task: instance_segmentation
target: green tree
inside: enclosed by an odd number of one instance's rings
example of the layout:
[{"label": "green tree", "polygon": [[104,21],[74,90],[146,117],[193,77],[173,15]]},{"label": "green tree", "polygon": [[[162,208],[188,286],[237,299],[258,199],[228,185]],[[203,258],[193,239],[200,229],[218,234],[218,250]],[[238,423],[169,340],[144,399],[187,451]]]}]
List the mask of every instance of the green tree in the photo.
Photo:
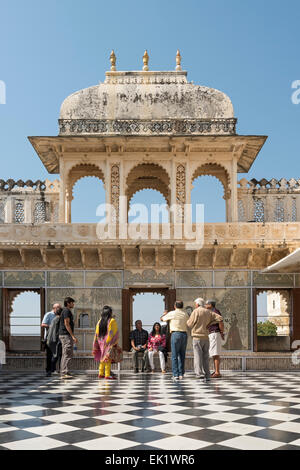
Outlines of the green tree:
[{"label": "green tree", "polygon": [[264,321],[266,322],[259,322],[257,325],[257,335],[260,336],[277,336],[277,326],[273,323],[269,321]]}]

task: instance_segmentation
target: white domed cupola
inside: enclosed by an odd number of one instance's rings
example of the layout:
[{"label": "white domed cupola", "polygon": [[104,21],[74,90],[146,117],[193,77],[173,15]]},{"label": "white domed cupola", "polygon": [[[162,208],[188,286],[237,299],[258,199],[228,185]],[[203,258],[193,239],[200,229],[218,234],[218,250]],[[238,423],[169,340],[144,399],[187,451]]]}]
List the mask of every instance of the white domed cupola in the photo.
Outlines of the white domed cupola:
[{"label": "white domed cupola", "polygon": [[187,81],[187,72],[181,70],[181,58],[178,50],[176,58],[176,69],[172,71],[150,71],[148,66],[149,58],[146,50],[143,59],[143,71],[117,71],[115,53],[111,53],[111,70],[107,72],[105,82],[76,92],[66,98],[61,107],[59,123],[61,135],[95,134],[110,135],[187,135],[216,134],[231,135],[235,134],[236,121],[231,101],[228,96],[221,91],[203,86],[195,85]]}]

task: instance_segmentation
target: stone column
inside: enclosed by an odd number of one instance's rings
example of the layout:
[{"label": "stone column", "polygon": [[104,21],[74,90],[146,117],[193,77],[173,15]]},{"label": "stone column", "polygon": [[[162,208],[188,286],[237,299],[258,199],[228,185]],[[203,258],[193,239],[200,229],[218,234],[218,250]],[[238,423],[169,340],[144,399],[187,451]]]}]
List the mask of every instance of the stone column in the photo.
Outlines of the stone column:
[{"label": "stone column", "polygon": [[123,168],[123,163],[122,165],[120,161],[116,161],[111,163],[107,159],[106,172],[106,180],[105,184],[106,192],[106,203],[112,205],[113,211],[110,215],[112,224],[116,224],[116,235],[117,237],[118,224],[119,224],[121,231],[126,228],[127,218],[127,206],[120,209],[120,196],[124,196]]},{"label": "stone column", "polygon": [[26,197],[24,201],[24,222],[25,224],[29,224],[33,222],[33,204],[31,203],[36,202],[30,197]]},{"label": "stone column", "polygon": [[[123,197],[122,198],[126,196],[126,186],[125,175],[124,162],[120,160],[119,166],[120,170],[119,177],[119,197]],[[128,200],[125,205],[125,202],[124,205],[124,209],[122,209],[120,205],[119,207],[120,213],[119,215],[120,219],[120,223],[124,223],[127,224],[128,222],[128,214],[127,210],[128,204]]]},{"label": "stone column", "polygon": [[5,213],[4,222],[7,223],[14,223],[14,201],[12,196],[8,196],[6,200],[5,209]]},{"label": "stone column", "polygon": [[[175,186],[175,204],[182,210],[181,215],[182,213],[181,221],[177,219],[177,223],[178,222],[184,221],[184,206],[187,202],[187,178],[186,163],[176,162],[175,182],[174,180]],[[172,183],[172,189],[174,186],[173,181]],[[190,197],[188,199],[190,202]]]},{"label": "stone column", "polygon": [[59,198],[59,223],[64,223],[66,222],[65,218],[66,210],[65,203],[66,183],[65,178],[66,180],[65,170],[65,166],[62,158],[60,158],[60,177]]},{"label": "stone column", "polygon": [[[171,163],[170,180],[170,207],[175,207],[176,201],[176,163],[173,158]],[[175,216],[174,211],[170,211],[170,222],[172,225],[175,221]],[[175,159],[176,155],[174,155]]]},{"label": "stone column", "polygon": [[299,222],[300,220],[300,194],[298,196],[297,194],[295,198],[296,200],[296,221]]},{"label": "stone column", "polygon": [[71,223],[71,212],[72,198],[73,200],[72,194],[72,190],[71,188],[67,188],[65,194],[65,223]]},{"label": "stone column", "polygon": [[231,168],[231,196],[230,200],[231,222],[238,222],[238,207],[237,186],[237,159],[235,156],[232,161]]},{"label": "stone column", "polygon": [[226,222],[231,222],[231,215],[232,217],[231,210],[231,199],[228,193],[229,192],[225,190],[224,194],[223,198],[224,197],[226,209]]}]

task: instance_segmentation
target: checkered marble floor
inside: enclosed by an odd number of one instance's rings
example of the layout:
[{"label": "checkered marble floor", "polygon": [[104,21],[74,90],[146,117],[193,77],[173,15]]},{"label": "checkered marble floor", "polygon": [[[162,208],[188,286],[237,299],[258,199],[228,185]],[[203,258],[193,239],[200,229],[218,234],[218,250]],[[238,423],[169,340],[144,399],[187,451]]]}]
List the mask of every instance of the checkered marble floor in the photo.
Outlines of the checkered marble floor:
[{"label": "checkered marble floor", "polygon": [[0,450],[48,449],[151,450],[250,449],[279,450],[300,449],[300,374],[274,373],[227,374],[221,379],[205,384],[190,373],[180,383],[172,383],[170,375],[125,373],[115,382],[99,381],[94,374],[81,374],[68,381],[63,381],[58,377],[46,378],[42,373],[10,373],[0,372]]}]

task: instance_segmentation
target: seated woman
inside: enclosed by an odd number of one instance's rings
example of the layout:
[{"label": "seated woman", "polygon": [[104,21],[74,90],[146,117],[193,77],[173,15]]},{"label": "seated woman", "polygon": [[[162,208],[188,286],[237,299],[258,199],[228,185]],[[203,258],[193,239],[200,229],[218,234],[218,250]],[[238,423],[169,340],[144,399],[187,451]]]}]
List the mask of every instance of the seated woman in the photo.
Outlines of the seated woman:
[{"label": "seated woman", "polygon": [[119,339],[119,335],[117,323],[113,316],[112,308],[108,306],[104,306],[102,312],[100,320],[97,324],[93,347],[93,354],[96,362],[100,361],[99,370],[99,378],[101,379],[105,377],[106,380],[114,380],[117,378],[111,374],[111,355],[110,357],[111,348],[117,345]]},{"label": "seated woman", "polygon": [[159,353],[160,362],[162,373],[165,373],[166,365],[165,361],[165,357],[163,351],[166,347],[166,335],[161,333],[161,327],[160,323],[156,322],[153,327],[151,334],[149,335],[148,344],[148,353],[149,363],[151,368],[151,372],[154,373],[154,354]]}]

